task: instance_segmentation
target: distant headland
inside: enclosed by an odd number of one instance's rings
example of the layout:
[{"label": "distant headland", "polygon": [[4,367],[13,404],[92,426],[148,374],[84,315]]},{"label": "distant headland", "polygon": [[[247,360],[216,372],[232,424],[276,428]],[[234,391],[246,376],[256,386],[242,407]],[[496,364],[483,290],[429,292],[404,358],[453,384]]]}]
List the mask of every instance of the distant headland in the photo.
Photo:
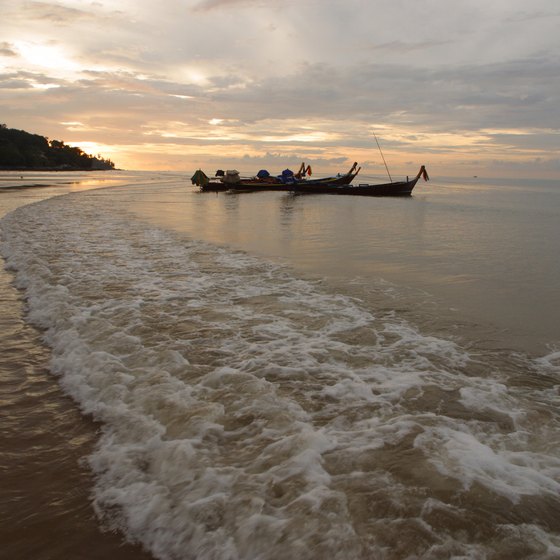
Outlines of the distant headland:
[{"label": "distant headland", "polygon": [[71,147],[58,140],[49,140],[48,138],[21,130],[8,128],[6,124],[0,124],[0,170],[29,170],[58,171],[63,170],[67,171],[110,170],[116,168],[113,162],[100,156],[96,157],[87,154],[78,147]]}]

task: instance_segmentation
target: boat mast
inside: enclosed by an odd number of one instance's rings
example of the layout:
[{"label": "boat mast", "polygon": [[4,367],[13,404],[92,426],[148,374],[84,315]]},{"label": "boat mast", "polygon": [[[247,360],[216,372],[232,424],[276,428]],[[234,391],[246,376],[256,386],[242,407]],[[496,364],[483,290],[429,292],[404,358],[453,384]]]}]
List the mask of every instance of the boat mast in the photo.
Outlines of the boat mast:
[{"label": "boat mast", "polygon": [[387,165],[382,151],[376,135],[375,132],[372,131],[372,133],[374,137],[381,155],[382,159],[389,177],[391,183],[393,182]]}]

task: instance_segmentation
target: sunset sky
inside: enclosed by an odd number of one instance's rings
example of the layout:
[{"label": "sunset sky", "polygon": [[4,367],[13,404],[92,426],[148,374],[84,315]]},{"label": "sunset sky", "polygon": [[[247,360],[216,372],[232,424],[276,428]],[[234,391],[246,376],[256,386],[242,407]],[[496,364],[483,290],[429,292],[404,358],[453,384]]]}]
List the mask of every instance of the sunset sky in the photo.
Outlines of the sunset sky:
[{"label": "sunset sky", "polygon": [[186,170],[234,167],[249,173],[265,167],[275,172],[304,161],[319,171],[346,171],[355,160],[370,174],[381,174],[384,169],[374,137],[375,132],[393,173],[414,174],[421,163],[434,175],[560,178],[560,2],[556,0],[197,0],[60,0],[56,1],[0,0],[0,123],[76,145],[89,153],[111,158],[121,169]]}]

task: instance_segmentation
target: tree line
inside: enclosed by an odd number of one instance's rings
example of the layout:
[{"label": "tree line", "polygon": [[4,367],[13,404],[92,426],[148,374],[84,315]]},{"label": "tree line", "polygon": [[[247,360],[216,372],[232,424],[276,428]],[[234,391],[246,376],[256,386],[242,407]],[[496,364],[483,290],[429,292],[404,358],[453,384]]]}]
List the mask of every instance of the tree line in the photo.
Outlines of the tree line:
[{"label": "tree line", "polygon": [[39,135],[20,130],[8,128],[6,124],[0,124],[0,168],[18,170],[38,169],[47,170],[107,170],[115,167],[113,162],[100,156],[94,157],[84,152],[78,147],[71,147],[61,141],[49,139]]}]

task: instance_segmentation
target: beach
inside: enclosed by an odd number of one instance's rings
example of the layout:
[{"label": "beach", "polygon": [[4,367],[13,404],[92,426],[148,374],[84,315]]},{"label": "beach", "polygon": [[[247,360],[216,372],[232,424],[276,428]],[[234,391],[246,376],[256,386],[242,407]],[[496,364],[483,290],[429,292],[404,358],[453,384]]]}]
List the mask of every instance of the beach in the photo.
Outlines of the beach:
[{"label": "beach", "polygon": [[552,558],[560,556],[560,329],[560,266],[554,244],[560,237],[560,188],[552,181],[453,179],[419,183],[410,199],[300,196],[285,193],[198,193],[185,174],[112,172],[68,175],[40,174],[18,185],[16,176],[0,181],[1,250],[2,376],[5,421],[3,506],[5,551],[14,557],[279,559]]}]

